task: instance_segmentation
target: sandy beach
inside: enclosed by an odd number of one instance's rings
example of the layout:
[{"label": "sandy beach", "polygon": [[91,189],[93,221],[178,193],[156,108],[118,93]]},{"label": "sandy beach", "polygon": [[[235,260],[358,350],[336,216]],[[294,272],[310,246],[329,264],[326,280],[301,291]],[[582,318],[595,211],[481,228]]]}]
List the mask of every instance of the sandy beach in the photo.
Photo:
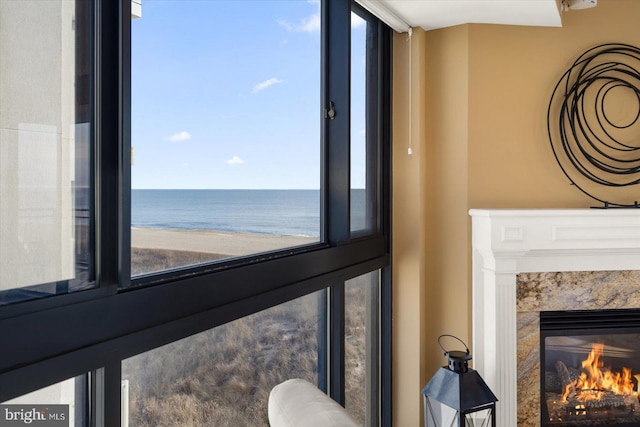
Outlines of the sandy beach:
[{"label": "sandy beach", "polygon": [[215,254],[232,257],[258,253],[316,242],[318,239],[314,238],[291,236],[278,236],[203,230],[176,230],[133,227],[131,231],[131,248],[150,249],[159,249],[198,252]]}]

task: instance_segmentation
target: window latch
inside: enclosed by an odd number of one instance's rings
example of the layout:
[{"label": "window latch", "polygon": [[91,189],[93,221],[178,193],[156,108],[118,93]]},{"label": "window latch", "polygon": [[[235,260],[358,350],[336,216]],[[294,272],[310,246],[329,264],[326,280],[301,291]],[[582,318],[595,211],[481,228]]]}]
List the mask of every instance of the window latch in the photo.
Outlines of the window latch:
[{"label": "window latch", "polygon": [[325,119],[329,119],[331,120],[335,119],[336,114],[334,101],[333,103],[331,100],[329,103],[329,108],[325,109],[325,116],[324,114]]}]

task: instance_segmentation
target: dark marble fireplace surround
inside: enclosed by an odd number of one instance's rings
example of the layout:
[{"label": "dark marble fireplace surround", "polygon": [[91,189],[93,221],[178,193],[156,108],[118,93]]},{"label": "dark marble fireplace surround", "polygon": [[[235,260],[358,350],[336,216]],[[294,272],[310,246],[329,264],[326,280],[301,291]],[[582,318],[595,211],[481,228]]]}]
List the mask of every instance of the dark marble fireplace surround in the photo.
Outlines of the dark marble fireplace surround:
[{"label": "dark marble fireplace surround", "polygon": [[475,210],[469,211],[472,219],[473,291],[472,309],[474,366],[499,398],[496,418],[498,427],[540,427],[540,337],[539,320],[541,311],[592,310],[640,308],[640,209],[603,209]]}]

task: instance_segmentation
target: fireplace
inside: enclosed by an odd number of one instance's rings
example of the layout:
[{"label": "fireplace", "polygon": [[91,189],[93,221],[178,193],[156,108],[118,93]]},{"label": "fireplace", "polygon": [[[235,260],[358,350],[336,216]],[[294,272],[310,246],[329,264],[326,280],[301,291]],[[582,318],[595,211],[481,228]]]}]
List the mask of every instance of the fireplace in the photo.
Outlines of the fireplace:
[{"label": "fireplace", "polygon": [[561,311],[540,313],[540,339],[541,427],[611,426],[624,427],[640,425],[639,383],[640,379],[640,309],[623,310]]},{"label": "fireplace", "polygon": [[[586,328],[572,327],[570,331],[541,331],[541,312],[591,312],[640,309],[640,211],[625,209],[606,210],[585,209],[581,210],[472,210],[473,286],[473,340],[474,368],[478,370],[499,399],[497,407],[497,426],[502,427],[541,427],[543,413],[548,426],[546,395],[542,399],[542,375],[547,376],[541,358],[544,351],[545,365],[548,351],[541,349],[541,334],[551,338],[550,344],[557,346],[549,354],[572,364],[573,358],[589,357],[591,341],[600,341],[591,333],[597,329],[591,326]],[[562,343],[573,342],[570,338],[585,341],[579,346],[587,346],[589,351],[581,353],[577,348],[565,344],[566,354],[557,353]],[[618,342],[604,342],[605,361],[613,348],[629,348]],[[569,424],[565,419],[565,425],[609,425],[600,420],[585,424]],[[637,421],[623,420],[618,426],[640,425]],[[601,335],[611,337],[612,332]],[[636,366],[628,366],[635,372]],[[570,357],[568,353],[579,354]]]}]

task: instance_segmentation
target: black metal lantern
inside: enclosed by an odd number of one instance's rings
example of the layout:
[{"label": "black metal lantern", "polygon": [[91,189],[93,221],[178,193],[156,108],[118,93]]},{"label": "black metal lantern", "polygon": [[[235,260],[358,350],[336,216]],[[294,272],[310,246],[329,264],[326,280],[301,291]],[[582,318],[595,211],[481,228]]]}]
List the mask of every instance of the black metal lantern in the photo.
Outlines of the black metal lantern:
[{"label": "black metal lantern", "polygon": [[[424,427],[496,427],[495,410],[496,397],[481,377],[478,372],[468,367],[468,362],[472,357],[466,344],[458,338],[451,335],[442,335],[437,339],[448,360],[448,366],[440,368],[422,391],[424,403]],[[461,342],[467,351],[446,351],[439,340],[446,336],[451,337]]]}]

